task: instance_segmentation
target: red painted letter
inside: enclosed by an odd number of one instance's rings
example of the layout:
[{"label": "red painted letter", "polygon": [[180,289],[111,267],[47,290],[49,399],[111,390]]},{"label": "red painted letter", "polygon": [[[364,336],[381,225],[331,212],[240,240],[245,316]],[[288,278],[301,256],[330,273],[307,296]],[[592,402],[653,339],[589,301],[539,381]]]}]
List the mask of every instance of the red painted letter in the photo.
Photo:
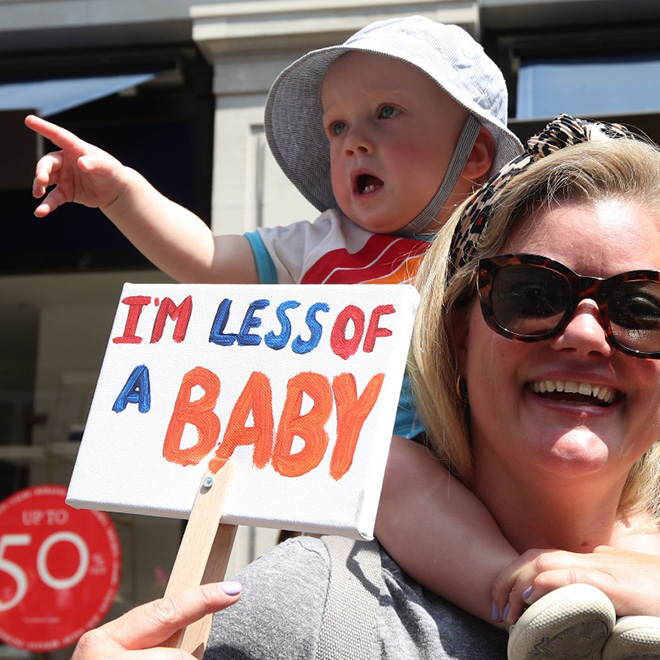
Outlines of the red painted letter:
[{"label": "red painted letter", "polygon": [[178,343],[182,342],[185,337],[190,318],[192,311],[192,296],[187,296],[178,307],[169,297],[164,298],[160,304],[154,324],[150,343],[156,343],[162,338],[165,323],[168,316],[173,320],[177,319],[173,334],[173,340]]},{"label": "red painted letter", "polygon": [[[330,342],[333,352],[345,360],[355,354],[359,346],[364,330],[365,320],[364,313],[360,308],[353,305],[349,305],[339,313],[336,319],[331,333]],[[348,339],[346,337],[346,329],[349,321],[352,321],[354,326],[354,333],[352,337]]]},{"label": "red painted letter", "polygon": [[121,302],[130,306],[129,309],[123,335],[112,339],[113,343],[121,343],[138,344],[142,342],[142,338],[135,335],[137,324],[144,306],[150,303],[151,298],[146,296],[130,296],[123,299]]},{"label": "red painted letter", "polygon": [[366,334],[363,348],[364,352],[369,353],[373,351],[375,343],[376,337],[384,337],[393,335],[391,329],[378,327],[378,323],[381,315],[396,313],[393,304],[377,306],[372,313]]}]

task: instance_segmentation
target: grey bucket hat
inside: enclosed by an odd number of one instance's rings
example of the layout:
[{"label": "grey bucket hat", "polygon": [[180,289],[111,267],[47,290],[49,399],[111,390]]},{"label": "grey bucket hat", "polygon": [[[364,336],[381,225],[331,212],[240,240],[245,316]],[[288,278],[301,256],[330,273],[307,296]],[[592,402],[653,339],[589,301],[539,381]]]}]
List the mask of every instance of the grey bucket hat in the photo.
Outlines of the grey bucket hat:
[{"label": "grey bucket hat", "polygon": [[322,80],[329,66],[344,53],[357,50],[386,55],[412,64],[429,76],[447,93],[470,112],[495,138],[495,154],[491,172],[495,172],[522,151],[522,145],[516,136],[506,127],[508,98],[507,89],[502,73],[477,42],[463,29],[454,25],[445,25],[420,16],[412,16],[375,22],[358,31],[343,44],[309,52],[285,69],[274,82],[268,97],[265,112],[265,129],[268,142],[274,157],[286,175],[307,199],[320,211],[338,207],[331,186],[329,148],[322,121],[323,113],[320,96]]}]

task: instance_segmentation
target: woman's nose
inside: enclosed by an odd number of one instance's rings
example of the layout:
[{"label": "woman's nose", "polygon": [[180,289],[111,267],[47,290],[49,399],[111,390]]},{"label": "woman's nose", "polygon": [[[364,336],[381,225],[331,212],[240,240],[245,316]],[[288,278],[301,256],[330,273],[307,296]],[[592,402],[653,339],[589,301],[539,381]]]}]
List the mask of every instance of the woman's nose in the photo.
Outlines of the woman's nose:
[{"label": "woman's nose", "polygon": [[552,339],[553,345],[557,350],[575,350],[581,355],[587,355],[591,353],[599,353],[607,357],[611,356],[614,349],[607,339],[606,329],[597,304],[594,300],[585,299],[580,302],[574,311],[572,316],[562,332]]}]

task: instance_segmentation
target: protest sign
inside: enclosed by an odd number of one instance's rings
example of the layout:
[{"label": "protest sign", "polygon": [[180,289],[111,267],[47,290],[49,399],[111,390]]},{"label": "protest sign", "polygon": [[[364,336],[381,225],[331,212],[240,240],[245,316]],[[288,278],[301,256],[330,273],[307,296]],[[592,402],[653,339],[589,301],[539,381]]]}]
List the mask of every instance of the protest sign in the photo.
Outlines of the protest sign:
[{"label": "protest sign", "polygon": [[203,473],[217,470],[229,457],[238,464],[224,508],[223,522],[346,535],[356,538],[371,538],[405,365],[418,293],[409,285],[229,285],[125,284],[121,297],[66,500],[77,507],[188,518]]}]

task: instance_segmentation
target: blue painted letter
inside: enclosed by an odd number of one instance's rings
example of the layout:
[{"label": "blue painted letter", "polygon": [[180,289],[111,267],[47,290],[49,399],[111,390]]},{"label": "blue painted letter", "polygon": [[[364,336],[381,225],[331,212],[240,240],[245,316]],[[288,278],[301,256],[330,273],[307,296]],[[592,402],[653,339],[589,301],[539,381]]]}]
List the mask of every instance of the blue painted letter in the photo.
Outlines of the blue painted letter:
[{"label": "blue painted letter", "polygon": [[134,368],[134,369],[116,400],[113,406],[113,411],[118,413],[123,411],[129,403],[134,404],[138,404],[138,409],[140,413],[147,413],[150,409],[150,384],[148,368],[144,365],[140,365]]},{"label": "blue painted letter", "polygon": [[261,341],[261,336],[250,334],[250,328],[257,328],[261,326],[261,319],[254,316],[255,311],[263,309],[270,305],[269,301],[265,299],[259,299],[250,303],[249,307],[246,313],[238,335],[238,345],[258,345]]},{"label": "blue painted letter", "polygon": [[224,330],[226,326],[231,307],[232,301],[228,299],[224,299],[218,307],[215,318],[213,322],[209,338],[209,342],[225,346],[232,345],[236,340],[236,334],[232,333],[224,334]]},{"label": "blue painted letter", "polygon": [[291,323],[286,314],[286,309],[294,309],[300,306],[300,303],[294,300],[283,301],[277,308],[276,315],[282,328],[281,334],[277,335],[271,331],[265,335],[265,342],[268,347],[275,350],[279,350],[285,347],[290,339],[291,331]]},{"label": "blue painted letter", "polygon": [[328,312],[330,308],[327,303],[315,303],[309,307],[306,317],[306,323],[310,330],[310,338],[304,341],[300,335],[293,340],[292,345],[292,350],[298,354],[304,354],[310,352],[318,345],[322,335],[322,327],[316,319],[316,313],[319,311]]}]

